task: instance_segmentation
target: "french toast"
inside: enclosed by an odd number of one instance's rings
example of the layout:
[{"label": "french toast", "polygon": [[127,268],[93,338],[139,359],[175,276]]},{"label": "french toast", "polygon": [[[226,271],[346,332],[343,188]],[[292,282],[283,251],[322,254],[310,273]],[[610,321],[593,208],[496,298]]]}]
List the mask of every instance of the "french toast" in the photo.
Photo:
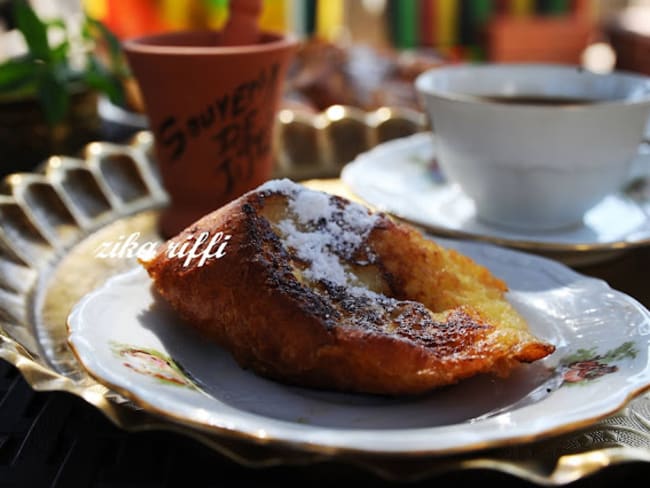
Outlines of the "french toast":
[{"label": "french toast", "polygon": [[[506,299],[507,284],[465,255],[435,243],[413,228],[343,198],[315,191],[286,179],[271,181],[207,215],[170,240],[151,257],[140,259],[158,292],[187,324],[228,350],[242,367],[284,383],[331,390],[395,395],[422,393],[484,372],[505,376],[521,363],[534,362],[554,352],[554,346],[532,335],[525,320]],[[165,251],[206,232],[231,236],[220,258],[188,263]]]}]

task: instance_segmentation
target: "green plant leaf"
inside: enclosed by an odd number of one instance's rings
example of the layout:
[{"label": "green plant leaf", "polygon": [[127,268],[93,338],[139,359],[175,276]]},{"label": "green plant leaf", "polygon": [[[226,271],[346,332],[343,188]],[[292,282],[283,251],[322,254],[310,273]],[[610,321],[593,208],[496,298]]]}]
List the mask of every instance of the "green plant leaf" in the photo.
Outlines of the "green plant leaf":
[{"label": "green plant leaf", "polygon": [[24,37],[30,53],[34,58],[49,61],[50,57],[50,52],[47,34],[47,27],[39,18],[26,0],[17,0],[14,6],[14,16],[17,27]]},{"label": "green plant leaf", "polygon": [[[121,44],[119,40],[105,24],[100,21],[89,16],[86,16],[87,25],[90,30],[89,34],[93,39],[98,37],[106,42],[112,54],[121,54]],[[96,33],[91,32],[96,30]]]},{"label": "green plant leaf", "polygon": [[51,125],[55,125],[63,120],[68,110],[70,96],[65,82],[60,80],[50,71],[44,71],[41,76],[40,80],[38,93],[42,108],[47,122]]},{"label": "green plant leaf", "polygon": [[[64,119],[69,109],[71,90],[84,85],[107,95],[112,102],[118,105],[124,105],[124,89],[121,81],[128,73],[121,49],[121,43],[104,24],[88,17],[84,18],[82,35],[88,40],[103,42],[104,49],[108,49],[109,59],[105,63],[112,66],[106,67],[91,49],[85,49],[84,54],[86,63],[82,72],[71,65],[70,52],[73,40],[69,37],[66,23],[60,18],[45,21],[40,19],[28,0],[14,0],[14,11],[15,23],[24,37],[29,49],[28,55],[20,59],[14,59],[4,65],[0,65],[0,94],[12,96],[37,96],[45,118],[49,124],[57,124]],[[47,33],[60,28],[64,33],[63,41],[54,46],[50,46]],[[95,37],[88,37],[90,33],[94,33]]]},{"label": "green plant leaf", "polygon": [[61,29],[62,30],[67,34],[67,27],[63,19],[57,18],[53,19],[50,19],[46,21],[44,21],[44,23],[48,29],[52,27]]},{"label": "green plant leaf", "polygon": [[87,85],[101,92],[106,94],[112,103],[118,105],[123,105],[124,101],[124,94],[123,87],[120,81],[94,59],[91,58],[85,73],[84,80]]},{"label": "green plant leaf", "polygon": [[124,59],[121,42],[107,26],[100,21],[89,16],[86,16],[83,31],[85,37],[89,40],[105,44],[108,51],[108,56],[110,65],[109,68],[116,76],[126,76],[130,73]]},{"label": "green plant leaf", "polygon": [[53,62],[67,63],[71,45],[67,27],[65,23],[62,19],[53,19],[44,22],[46,26],[47,31],[50,32],[53,30],[60,30],[63,34],[63,40],[57,45],[49,48],[50,54],[50,60]]},{"label": "green plant leaf", "polygon": [[57,63],[67,63],[68,59],[69,45],[67,41],[60,44],[51,50],[51,61]]},{"label": "green plant leaf", "polygon": [[31,83],[34,83],[37,79],[35,71],[34,63],[31,59],[16,59],[8,61],[0,65],[0,92],[10,92],[22,88]]}]

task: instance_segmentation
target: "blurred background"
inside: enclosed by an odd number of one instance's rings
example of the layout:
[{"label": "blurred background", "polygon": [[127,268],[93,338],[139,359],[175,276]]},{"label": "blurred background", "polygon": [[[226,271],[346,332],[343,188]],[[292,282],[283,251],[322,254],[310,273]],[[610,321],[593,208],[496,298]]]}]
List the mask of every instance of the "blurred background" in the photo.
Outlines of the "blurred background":
[{"label": "blurred background", "polygon": [[[647,12],[650,7],[649,0],[263,0],[263,10],[260,23],[264,29],[291,32],[305,39],[318,39],[341,44],[360,43],[378,48],[396,48],[402,50],[433,49],[446,60],[536,61],[579,62],[587,46],[598,41],[608,41],[613,22],[622,21],[628,29],[642,35],[650,31]],[[188,28],[220,29],[228,17],[228,0],[29,0],[43,18],[61,17],[71,24],[83,12],[103,22],[120,38]],[[0,28],[4,33],[0,45],[0,57],[11,56],[17,42],[8,33],[12,29],[11,6],[16,0],[0,0],[2,16]],[[629,62],[629,56],[623,55],[624,62]]]},{"label": "blurred background", "polygon": [[[261,29],[292,33],[302,41],[287,80],[284,108],[300,113],[316,114],[338,104],[366,111],[387,107],[421,110],[412,83],[417,74],[432,67],[458,62],[548,62],[580,65],[600,73],[618,69],[650,74],[650,0],[264,0],[260,23]],[[228,0],[0,0],[0,167],[3,173],[30,168],[52,153],[71,154],[92,139],[122,142],[137,130],[147,127],[142,100],[119,50],[119,43],[128,37],[184,29],[221,29],[228,16]],[[43,23],[45,35],[24,19],[16,19],[16,4],[28,4]],[[38,44],[34,39],[47,37],[51,53]]]}]

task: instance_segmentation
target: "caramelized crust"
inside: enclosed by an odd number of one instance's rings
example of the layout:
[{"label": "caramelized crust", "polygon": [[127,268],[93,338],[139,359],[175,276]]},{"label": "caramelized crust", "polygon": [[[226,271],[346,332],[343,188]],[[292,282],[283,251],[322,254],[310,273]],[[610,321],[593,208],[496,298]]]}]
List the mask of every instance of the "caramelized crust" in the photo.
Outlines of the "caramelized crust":
[{"label": "caramelized crust", "polygon": [[311,201],[327,205],[327,219],[308,206],[302,215],[297,212],[291,185],[287,194],[272,186],[255,190],[208,215],[167,242],[179,244],[202,232],[231,234],[224,257],[207,261],[203,266],[183,264],[183,259],[169,256],[165,246],[152,259],[142,260],[157,290],[178,313],[185,323],[229,350],[240,365],[275,380],[309,387],[382,394],[416,394],[481,373],[508,374],[518,363],[539,360],[554,351],[554,347],[531,335],[524,320],[505,299],[506,284],[469,258],[430,241],[413,228],[394,222],[382,214],[370,215],[363,207],[338,197],[318,195],[301,187],[295,192]]}]

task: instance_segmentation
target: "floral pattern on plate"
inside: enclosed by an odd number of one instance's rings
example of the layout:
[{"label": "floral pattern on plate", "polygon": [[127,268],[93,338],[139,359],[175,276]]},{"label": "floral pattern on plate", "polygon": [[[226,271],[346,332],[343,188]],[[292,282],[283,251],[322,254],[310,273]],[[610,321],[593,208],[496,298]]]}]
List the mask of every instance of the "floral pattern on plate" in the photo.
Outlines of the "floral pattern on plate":
[{"label": "floral pattern on plate", "polygon": [[627,341],[616,348],[610,349],[603,354],[597,354],[595,347],[584,349],[580,349],[576,352],[564,358],[561,362],[561,368],[564,384],[573,385],[580,384],[597,379],[607,374],[615,373],[619,370],[619,366],[615,363],[628,359],[634,360],[637,357],[638,351],[633,342]]},{"label": "floral pattern on plate", "polygon": [[164,384],[187,387],[196,389],[196,385],[190,379],[188,375],[178,363],[170,357],[155,349],[144,347],[137,347],[132,345],[122,344],[115,342],[110,342],[109,344],[114,355],[120,358],[124,367],[141,374],[149,376]]}]

